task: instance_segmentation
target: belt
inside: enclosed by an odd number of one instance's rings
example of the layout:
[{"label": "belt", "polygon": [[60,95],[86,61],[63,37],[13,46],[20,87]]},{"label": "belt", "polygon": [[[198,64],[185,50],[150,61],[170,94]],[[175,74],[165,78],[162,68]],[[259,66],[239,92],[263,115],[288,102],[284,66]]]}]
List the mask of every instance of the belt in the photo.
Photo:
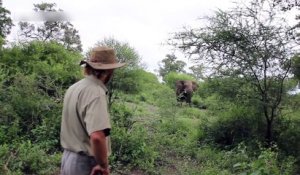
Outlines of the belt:
[{"label": "belt", "polygon": [[91,157],[89,158],[94,158],[94,156],[91,156],[87,154],[87,153],[83,151],[80,151],[76,153],[82,156]]},{"label": "belt", "polygon": [[76,154],[87,157],[92,158],[94,158],[94,156],[91,156],[86,153],[88,152],[82,151],[76,152],[69,149],[65,149],[63,150],[71,152],[75,154]]}]

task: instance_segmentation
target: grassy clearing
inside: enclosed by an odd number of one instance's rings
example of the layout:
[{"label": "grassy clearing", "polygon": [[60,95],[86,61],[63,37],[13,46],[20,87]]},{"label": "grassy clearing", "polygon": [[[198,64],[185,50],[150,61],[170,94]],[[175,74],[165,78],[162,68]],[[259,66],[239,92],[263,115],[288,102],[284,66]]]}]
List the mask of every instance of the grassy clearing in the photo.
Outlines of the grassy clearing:
[{"label": "grassy clearing", "polygon": [[211,123],[218,121],[218,116],[214,114],[210,111],[187,106],[188,105],[179,106],[170,101],[165,100],[155,104],[143,101],[138,103],[128,102],[126,103],[134,112],[133,120],[136,121],[135,126],[145,128],[148,140],[147,144],[153,146],[157,152],[158,156],[154,163],[153,169],[143,170],[137,167],[125,172],[129,174],[144,175],[149,174],[170,175],[217,175],[221,174],[225,175],[236,174],[252,174],[250,173],[267,174],[288,174],[293,171],[290,165],[293,160],[287,160],[287,166],[277,161],[277,153],[270,150],[258,150],[255,155],[246,146],[242,144],[237,148],[229,150],[219,150],[216,146],[203,143],[198,139],[203,137],[203,129]]}]

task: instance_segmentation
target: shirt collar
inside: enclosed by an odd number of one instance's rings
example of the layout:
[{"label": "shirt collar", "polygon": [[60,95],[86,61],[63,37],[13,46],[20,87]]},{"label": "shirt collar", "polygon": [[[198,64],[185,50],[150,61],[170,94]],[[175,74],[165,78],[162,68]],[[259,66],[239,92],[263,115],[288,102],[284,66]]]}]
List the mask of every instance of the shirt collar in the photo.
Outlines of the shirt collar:
[{"label": "shirt collar", "polygon": [[85,77],[98,85],[103,88],[106,93],[108,92],[108,90],[104,83],[100,80],[98,79],[93,75],[88,75]]}]

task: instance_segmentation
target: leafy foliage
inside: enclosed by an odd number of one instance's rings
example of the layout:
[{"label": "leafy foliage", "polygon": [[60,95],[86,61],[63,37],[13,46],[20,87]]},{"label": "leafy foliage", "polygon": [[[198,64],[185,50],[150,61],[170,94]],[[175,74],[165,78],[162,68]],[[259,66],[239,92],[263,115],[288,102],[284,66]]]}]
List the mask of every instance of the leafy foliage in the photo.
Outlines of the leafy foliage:
[{"label": "leafy foliage", "polygon": [[300,123],[299,118],[298,116],[296,120],[287,120],[283,121],[286,127],[283,128],[282,131],[279,136],[278,141],[278,147],[283,150],[288,155],[295,155],[296,158],[298,162],[299,165],[300,161],[300,140],[299,127],[298,127]]},{"label": "leafy foliage", "polygon": [[161,61],[162,65],[160,65],[159,70],[159,74],[163,79],[165,82],[165,76],[169,73],[173,72],[180,73],[185,73],[184,67],[186,66],[186,63],[180,60],[177,60],[177,57],[173,54],[167,54],[165,59],[164,59]]},{"label": "leafy foliage", "polygon": [[[136,69],[140,68],[141,66],[140,64],[141,58],[134,48],[129,45],[129,44],[125,42],[121,42],[113,38],[106,38],[101,41],[97,42],[94,47],[101,46],[107,46],[112,48],[116,51],[116,55],[120,63],[121,62],[126,63],[126,65],[124,68],[116,70],[114,74],[114,76],[108,85],[110,90],[109,97],[109,104],[110,106],[113,102],[115,97],[116,96],[115,91],[120,90],[127,91],[131,93],[136,92],[139,87],[138,86],[136,82],[135,84],[134,77],[132,77],[137,75]],[[129,84],[123,84],[125,83],[133,83],[131,88]],[[90,52],[91,50],[87,52],[87,57],[89,57]]]},{"label": "leafy foliage", "polygon": [[[285,53],[276,40],[278,29],[284,29],[277,26],[268,26],[267,19],[256,26],[252,22],[245,24],[235,17],[247,14],[238,10],[237,13],[217,12],[215,17],[211,18],[212,26],[206,30],[192,30],[199,41],[205,40],[212,49],[211,55],[202,55],[204,60],[213,62],[226,61],[215,69],[219,72],[211,77],[201,78],[203,65],[193,66],[191,74],[182,73],[185,65],[169,55],[163,68],[168,68],[168,73],[164,75],[164,83],[160,83],[155,75],[144,70],[138,52],[127,43],[123,43],[111,38],[100,41],[98,45],[108,45],[116,49],[120,61],[129,63],[126,68],[117,70],[112,85],[114,103],[111,104],[112,134],[112,154],[110,162],[114,173],[141,174],[172,174],[176,175],[205,174],[209,175],[214,174],[299,174],[299,95],[289,96],[285,92],[296,80],[285,81],[285,74],[279,75],[281,70],[289,72],[288,56],[293,56],[293,53]],[[59,174],[61,151],[59,140],[60,122],[63,94],[68,87],[82,77],[78,65],[81,55],[53,41],[32,41],[25,43],[0,48],[0,174],[46,174]],[[196,107],[204,105],[202,109],[186,106],[177,106],[174,91],[174,82],[179,79],[194,80],[203,79],[193,101]],[[273,134],[272,146],[265,150],[262,140],[267,122],[262,116],[265,102],[276,101],[278,91],[282,100],[272,124]],[[44,3],[36,6],[36,10],[55,11],[55,4]],[[264,102],[258,87],[262,87],[268,98]],[[297,54],[291,65],[297,65]],[[190,49],[203,49],[193,45]],[[260,4],[253,3],[248,9]],[[264,71],[269,72],[264,79]],[[223,53],[215,51],[220,49]],[[254,71],[248,70],[252,67]]]},{"label": "leafy foliage", "polygon": [[273,135],[272,127],[274,119],[278,117],[281,102],[283,94],[283,81],[287,78],[291,64],[290,58],[295,52],[293,47],[295,44],[295,31],[287,25],[278,25],[278,23],[284,24],[284,19],[280,19],[277,14],[276,8],[273,8],[269,1],[263,1],[255,0],[248,4],[250,5],[238,6],[227,12],[221,11],[216,12],[213,17],[207,17],[209,24],[207,27],[188,29],[182,32],[178,32],[171,41],[171,44],[180,49],[187,54],[193,59],[206,64],[211,65],[215,74],[214,75],[238,77],[242,77],[252,84],[252,89],[257,96],[263,109],[263,116],[268,124],[266,128],[266,142],[273,142]]},{"label": "leafy foliage", "polygon": [[[126,63],[126,68],[131,69],[142,67],[140,61],[141,63],[141,57],[138,53],[130,44],[126,42],[122,42],[117,40],[113,38],[104,38],[103,40],[96,43],[95,46],[108,46],[112,48],[116,51],[116,55],[120,63],[121,62]],[[88,53],[86,54],[89,54],[89,50]]]},{"label": "leafy foliage", "polygon": [[175,82],[178,80],[195,80],[195,78],[187,74],[172,72],[171,72],[167,74],[164,79],[165,82],[170,88],[175,89]]},{"label": "leafy foliage", "polygon": [[[271,174],[275,174],[277,175],[282,174],[286,174],[286,175],[295,173],[294,169],[293,164],[295,160],[293,158],[289,157],[288,157],[283,161],[281,161],[285,163],[282,163],[278,160],[279,156],[276,152],[271,149],[262,149],[261,148],[260,153],[257,157],[257,159],[250,162],[245,161],[239,162],[233,165],[233,168],[235,173],[249,174],[264,174],[266,175]],[[247,157],[247,154],[245,150],[246,148],[239,147],[240,151],[241,150],[243,155]],[[281,165],[283,166],[278,166],[279,163],[283,164]],[[272,149],[276,149],[276,146],[275,148]]]},{"label": "leafy foliage", "polygon": [[10,35],[10,31],[13,25],[12,19],[11,19],[9,15],[10,15],[10,11],[1,6],[0,7],[0,38],[5,38],[9,33]]},{"label": "leafy foliage", "polygon": [[[263,124],[263,122],[259,116],[259,113],[254,109],[245,107],[247,106],[235,105],[223,106],[223,109],[217,113],[218,117],[215,121],[210,123],[210,124],[205,126],[203,129],[206,136],[204,137],[206,142],[212,142],[222,147],[234,147],[243,142],[254,140],[260,140],[264,137],[261,135],[260,128]],[[200,137],[203,138],[203,136]]]},{"label": "leafy foliage", "polygon": [[140,69],[126,69],[119,72],[117,72],[115,76],[115,80],[117,81],[115,84],[116,91],[117,90],[122,91],[122,92],[130,94],[135,94],[139,93],[143,91],[146,91],[148,87],[152,84],[152,85],[159,84],[157,77],[153,74],[145,71],[146,70]]},{"label": "leafy foliage", "polygon": [[259,108],[258,94],[252,89],[254,89],[252,85],[247,80],[243,78],[231,77],[227,77],[219,78],[221,77],[217,77],[213,78],[209,78],[204,82],[200,83],[199,91],[197,91],[197,94],[204,98],[210,98],[213,94],[217,96],[220,100],[220,101],[233,102],[237,104],[242,104],[250,107],[254,106],[257,108]]},{"label": "leafy foliage", "polygon": [[196,77],[194,78],[198,81],[206,79],[205,78],[204,72],[205,68],[204,65],[200,64],[201,65],[194,65],[188,68],[192,71],[191,76]]},{"label": "leafy foliage", "polygon": [[[40,4],[34,4],[34,10],[36,15],[44,16],[45,18],[41,25],[37,25],[27,22],[19,22],[20,32],[21,41],[25,41],[25,42],[33,40],[46,41],[55,41],[65,46],[68,50],[77,51],[82,51],[82,46],[80,38],[78,32],[70,22],[65,20],[65,15],[63,14],[61,9],[56,9],[56,3],[42,3]],[[52,19],[56,16],[63,19]],[[53,15],[56,13],[58,15]]]},{"label": "leafy foliage", "polygon": [[296,0],[274,0],[273,4],[275,5],[273,6],[278,5],[281,7],[283,11],[287,11],[293,9],[291,8],[300,7],[300,5],[298,1]]},{"label": "leafy foliage", "polygon": [[0,172],[4,174],[19,174],[17,175],[26,174],[51,174],[55,172],[59,172],[58,166],[60,163],[61,158],[60,154],[49,155],[42,149],[37,145],[32,144],[30,141],[22,141],[19,143],[15,143],[11,145],[6,144],[0,145],[0,163],[1,167]]},{"label": "leafy foliage", "polygon": [[44,143],[44,149],[51,151],[60,150],[59,141],[59,126],[61,111],[61,105],[64,91],[68,86],[76,81],[80,75],[78,63],[80,56],[78,53],[70,52],[64,49],[64,47],[56,43],[32,42],[25,45],[21,45],[9,48],[3,50],[0,65],[5,68],[3,72],[3,77],[1,80],[1,97],[0,103],[3,107],[0,111],[0,119],[2,122],[1,129],[2,143],[7,143],[11,140],[23,138],[27,138],[37,143]]},{"label": "leafy foliage", "polygon": [[124,105],[120,104],[114,104],[111,110],[113,118],[112,117],[113,125],[112,141],[113,143],[112,148],[113,152],[112,159],[114,165],[118,165],[127,166],[127,168],[134,167],[138,167],[141,169],[148,171],[153,171],[155,161],[159,155],[155,149],[151,144],[151,139],[146,137],[147,136],[146,131],[143,127],[138,127],[134,126],[135,122],[133,118],[133,112],[129,108]]},{"label": "leafy foliage", "polygon": [[292,68],[292,73],[293,73],[296,79],[300,81],[300,57],[298,54],[293,57],[292,58],[292,65],[291,70]]}]

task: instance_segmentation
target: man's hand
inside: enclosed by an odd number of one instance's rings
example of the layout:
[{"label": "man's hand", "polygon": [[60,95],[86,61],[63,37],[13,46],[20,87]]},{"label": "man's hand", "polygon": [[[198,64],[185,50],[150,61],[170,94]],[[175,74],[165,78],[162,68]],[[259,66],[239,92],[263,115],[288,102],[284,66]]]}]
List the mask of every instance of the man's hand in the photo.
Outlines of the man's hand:
[{"label": "man's hand", "polygon": [[97,165],[94,167],[93,168],[90,175],[100,175],[98,174],[103,175],[109,175],[110,173],[109,168],[105,168],[107,169],[100,167],[102,166]]}]

